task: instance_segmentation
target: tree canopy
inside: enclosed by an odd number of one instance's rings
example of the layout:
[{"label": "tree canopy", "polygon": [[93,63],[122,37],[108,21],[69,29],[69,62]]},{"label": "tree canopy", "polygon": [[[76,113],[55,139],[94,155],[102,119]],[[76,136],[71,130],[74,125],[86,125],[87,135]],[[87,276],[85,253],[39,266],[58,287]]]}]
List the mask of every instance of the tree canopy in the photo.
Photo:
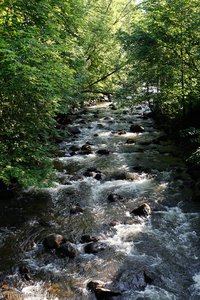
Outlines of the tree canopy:
[{"label": "tree canopy", "polygon": [[50,160],[52,149],[52,139],[56,132],[56,114],[61,113],[68,113],[71,109],[82,106],[88,99],[96,97],[99,93],[121,97],[121,103],[149,100],[158,111],[171,117],[184,116],[190,111],[199,107],[199,70],[200,66],[199,43],[200,38],[199,23],[199,0],[149,0],[137,3],[131,0],[28,0],[3,0],[0,5],[0,115],[1,119],[0,134],[0,180],[8,184],[15,181],[24,186],[36,185],[48,183],[52,173]]}]

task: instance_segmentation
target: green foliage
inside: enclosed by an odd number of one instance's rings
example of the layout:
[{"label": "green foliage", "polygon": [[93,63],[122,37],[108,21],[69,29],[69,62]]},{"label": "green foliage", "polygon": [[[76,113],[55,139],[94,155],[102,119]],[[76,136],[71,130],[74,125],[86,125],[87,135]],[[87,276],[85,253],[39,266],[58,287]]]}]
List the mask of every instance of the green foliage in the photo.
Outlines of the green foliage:
[{"label": "green foliage", "polygon": [[200,35],[199,31],[200,21],[198,16],[200,5],[198,0],[178,0],[174,1],[168,0],[165,1],[149,0],[141,3],[138,7],[137,11],[138,17],[132,20],[130,32],[125,31],[120,33],[119,37],[126,50],[130,67],[129,78],[125,88],[133,86],[132,92],[133,100],[140,99],[142,94],[144,100],[153,100],[155,109],[157,109],[162,113],[170,117],[185,116],[190,109],[194,102],[197,102],[199,98],[199,72],[200,64],[199,49]]},{"label": "green foliage", "polygon": [[55,129],[55,124],[54,117],[59,110],[65,106],[66,112],[71,105],[73,94],[73,89],[76,84],[74,77],[75,71],[69,58],[70,55],[73,51],[71,33],[66,31],[67,22],[69,15],[71,28],[76,27],[76,15],[72,16],[72,12],[76,6],[75,1],[38,1],[36,6],[35,1],[5,1],[1,4],[0,25],[1,36],[0,43],[0,55],[1,59],[0,66],[0,114],[1,118],[0,137],[0,179],[7,183],[11,182],[13,178],[19,183],[25,186],[46,183],[50,177],[51,169],[51,164],[49,158],[51,147],[49,140],[53,136]]},{"label": "green foliage", "polygon": [[194,127],[189,127],[191,128],[187,128],[180,131],[180,136],[182,139],[187,141],[187,143],[192,145],[192,148],[191,155],[188,157],[187,162],[193,165],[200,165],[200,129],[198,129]]},{"label": "green foliage", "polygon": [[51,139],[57,134],[55,130],[55,117],[58,112],[67,113],[72,109],[81,106],[86,99],[85,90],[108,90],[112,92],[116,87],[120,79],[118,74],[121,64],[120,60],[122,56],[120,45],[116,38],[116,31],[125,19],[124,0],[100,0],[96,1],[82,0],[31,0],[27,1],[21,0],[3,0],[0,5],[0,115],[1,119],[0,134],[0,179],[6,183],[10,183],[13,179],[24,186],[46,184],[50,180],[52,169],[50,157],[52,152]]}]

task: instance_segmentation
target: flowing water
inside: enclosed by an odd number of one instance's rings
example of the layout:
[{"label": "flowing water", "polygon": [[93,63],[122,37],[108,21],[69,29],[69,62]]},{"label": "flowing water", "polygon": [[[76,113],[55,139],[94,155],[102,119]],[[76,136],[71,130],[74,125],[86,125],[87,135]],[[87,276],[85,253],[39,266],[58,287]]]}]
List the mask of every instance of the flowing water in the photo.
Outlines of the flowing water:
[{"label": "flowing water", "polygon": [[[191,201],[191,181],[181,156],[180,150],[157,128],[152,119],[141,117],[148,107],[142,106],[134,109],[112,110],[106,104],[88,108],[73,124],[79,126],[81,133],[66,139],[60,144],[60,154],[55,160],[55,165],[58,171],[54,187],[41,190],[29,189],[17,198],[0,200],[0,299],[19,299],[30,300],[95,299],[95,295],[86,289],[87,282],[91,280],[102,280],[113,290],[121,291],[122,295],[112,299],[185,300],[200,300],[200,263],[199,258],[200,204]],[[62,234],[76,245],[78,253],[75,258],[59,258],[54,251],[45,251],[41,241],[51,233]],[[106,249],[95,254],[85,254],[83,245],[80,241],[83,234],[95,235],[106,245]],[[152,214],[146,218],[135,216],[129,212],[143,203],[148,203],[152,209]],[[81,146],[87,143],[91,144],[92,154],[70,153],[71,145]],[[129,129],[131,124],[138,124],[144,127],[144,133],[131,133]],[[83,209],[82,213],[70,214],[70,208],[78,202]],[[107,198],[112,192],[124,198],[112,204]],[[22,265],[29,270],[30,278],[22,275],[19,270]],[[89,177],[84,175],[88,168],[98,169]],[[98,149],[106,149],[110,151],[108,155],[97,154]],[[149,283],[145,277],[146,273],[151,279]],[[95,178],[96,173],[101,174],[100,178]]]}]

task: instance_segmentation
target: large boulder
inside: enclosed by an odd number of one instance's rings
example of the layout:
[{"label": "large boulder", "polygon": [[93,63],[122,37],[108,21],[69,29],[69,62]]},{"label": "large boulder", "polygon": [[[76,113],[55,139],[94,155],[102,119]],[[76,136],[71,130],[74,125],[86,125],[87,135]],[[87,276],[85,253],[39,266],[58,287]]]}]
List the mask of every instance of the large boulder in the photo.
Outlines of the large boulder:
[{"label": "large boulder", "polygon": [[130,132],[136,133],[140,133],[144,132],[144,127],[140,126],[142,125],[135,124],[137,125],[133,124],[130,126]]},{"label": "large boulder", "polygon": [[45,249],[48,250],[55,249],[59,248],[62,244],[66,242],[66,238],[63,236],[62,235],[53,233],[54,234],[51,234],[45,238],[44,238],[43,242],[42,242]]},{"label": "large boulder", "polygon": [[145,203],[141,205],[137,208],[131,211],[131,213],[137,216],[147,217],[148,216],[151,214],[151,207],[146,203]]}]

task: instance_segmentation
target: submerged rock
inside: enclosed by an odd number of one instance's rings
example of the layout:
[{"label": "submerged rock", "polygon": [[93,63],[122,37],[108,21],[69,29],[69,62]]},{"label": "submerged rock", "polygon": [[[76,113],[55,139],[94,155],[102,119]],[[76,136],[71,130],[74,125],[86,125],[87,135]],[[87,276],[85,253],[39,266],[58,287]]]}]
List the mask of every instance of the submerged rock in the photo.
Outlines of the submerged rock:
[{"label": "submerged rock", "polygon": [[131,213],[135,215],[140,216],[146,217],[151,214],[151,207],[146,203],[145,203],[141,205],[137,208],[131,211]]},{"label": "submerged rock", "polygon": [[43,243],[44,248],[48,250],[55,249],[59,248],[62,244],[66,242],[66,238],[59,234],[51,234],[45,238],[42,243]]}]

